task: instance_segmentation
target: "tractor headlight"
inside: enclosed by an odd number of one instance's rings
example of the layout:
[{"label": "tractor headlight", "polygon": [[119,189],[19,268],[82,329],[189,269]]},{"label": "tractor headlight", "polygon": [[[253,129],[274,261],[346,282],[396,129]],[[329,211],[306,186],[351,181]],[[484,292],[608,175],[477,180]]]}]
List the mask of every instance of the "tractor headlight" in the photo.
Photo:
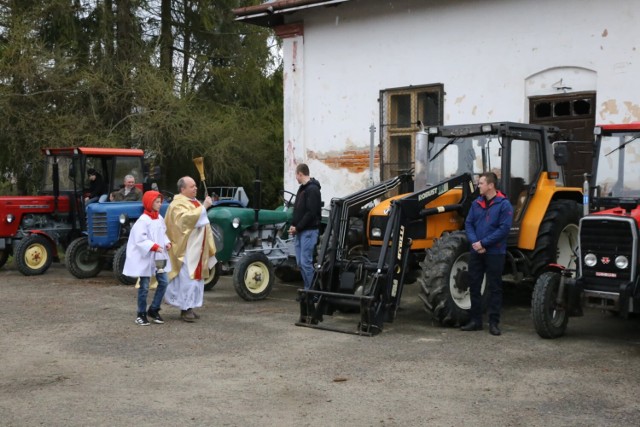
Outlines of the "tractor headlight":
[{"label": "tractor headlight", "polygon": [[615,265],[620,269],[625,269],[628,267],[629,263],[628,258],[625,256],[619,255],[621,256],[617,256],[615,260]]},{"label": "tractor headlight", "polygon": [[585,255],[584,260],[585,265],[589,267],[594,267],[597,263],[597,259],[596,255],[592,253],[589,253]]},{"label": "tractor headlight", "polygon": [[11,223],[13,222],[15,218],[13,214],[7,214],[6,217],[6,222],[10,224]]},{"label": "tractor headlight", "polygon": [[374,238],[381,238],[382,236],[382,232],[381,228],[377,227],[373,227],[371,230],[371,237]]},{"label": "tractor headlight", "polygon": [[240,227],[240,218],[236,217],[232,219],[232,227],[236,229]]},{"label": "tractor headlight", "polygon": [[119,222],[121,225],[125,225],[128,221],[128,216],[125,214],[123,213],[119,215]]}]

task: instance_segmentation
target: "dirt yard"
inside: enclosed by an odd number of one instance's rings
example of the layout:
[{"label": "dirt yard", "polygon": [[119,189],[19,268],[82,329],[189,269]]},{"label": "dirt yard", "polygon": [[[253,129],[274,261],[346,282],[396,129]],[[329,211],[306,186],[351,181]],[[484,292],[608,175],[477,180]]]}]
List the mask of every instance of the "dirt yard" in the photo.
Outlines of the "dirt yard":
[{"label": "dirt yard", "polygon": [[[503,336],[493,337],[487,332],[464,332],[432,326],[417,297],[417,288],[409,286],[396,322],[387,326],[380,336],[369,338],[293,326],[298,314],[294,286],[277,284],[269,300],[248,304],[235,295],[230,278],[224,277],[214,290],[206,294],[199,323],[183,323],[176,308],[164,307],[165,325],[135,326],[135,289],[119,285],[106,271],[93,280],[76,280],[58,263],[42,276],[25,278],[9,264],[0,271],[1,366],[0,373],[0,425],[7,426],[348,426],[550,426],[640,426],[640,320],[627,321],[594,311],[570,322],[568,336],[557,340],[542,340],[535,334],[529,317],[528,298],[525,292],[508,291],[503,319]],[[338,321],[355,329],[358,319],[346,315]]]}]

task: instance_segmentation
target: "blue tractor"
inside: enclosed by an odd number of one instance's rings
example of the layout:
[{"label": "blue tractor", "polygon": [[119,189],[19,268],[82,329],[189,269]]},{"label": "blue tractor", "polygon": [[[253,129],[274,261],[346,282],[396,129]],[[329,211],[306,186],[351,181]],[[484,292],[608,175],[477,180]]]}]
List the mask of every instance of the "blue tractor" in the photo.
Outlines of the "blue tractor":
[{"label": "blue tractor", "polygon": [[[71,274],[80,279],[95,277],[106,266],[113,266],[114,275],[122,284],[131,285],[136,283],[136,278],[132,278],[122,274],[126,253],[126,244],[132,224],[143,214],[142,201],[126,201],[124,202],[103,202],[90,204],[87,208],[87,229],[83,236],[73,241],[67,249],[65,257],[67,267]],[[168,206],[166,199],[161,208],[161,214],[164,215]]]}]

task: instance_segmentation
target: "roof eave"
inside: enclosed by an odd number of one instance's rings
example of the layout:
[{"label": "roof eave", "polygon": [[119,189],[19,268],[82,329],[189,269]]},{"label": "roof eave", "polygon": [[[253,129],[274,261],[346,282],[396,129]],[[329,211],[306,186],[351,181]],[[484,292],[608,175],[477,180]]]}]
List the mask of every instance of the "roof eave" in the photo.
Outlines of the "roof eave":
[{"label": "roof eave", "polygon": [[335,6],[350,0],[282,0],[277,2],[259,4],[260,5],[234,9],[233,12],[236,16],[235,20],[265,27],[272,27],[284,24],[284,15],[298,11],[323,6]]}]

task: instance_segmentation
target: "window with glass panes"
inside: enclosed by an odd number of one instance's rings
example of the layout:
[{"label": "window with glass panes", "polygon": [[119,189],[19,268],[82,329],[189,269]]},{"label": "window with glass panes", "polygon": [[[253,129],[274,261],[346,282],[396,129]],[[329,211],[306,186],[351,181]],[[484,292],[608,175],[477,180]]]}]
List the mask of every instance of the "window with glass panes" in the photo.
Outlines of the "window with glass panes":
[{"label": "window with glass panes", "polygon": [[416,133],[419,129],[419,121],[426,126],[443,125],[443,102],[444,90],[442,84],[429,85],[388,89],[381,91],[381,115],[380,119],[381,127],[380,135],[381,139],[381,179],[385,180],[413,167],[414,162]]}]

